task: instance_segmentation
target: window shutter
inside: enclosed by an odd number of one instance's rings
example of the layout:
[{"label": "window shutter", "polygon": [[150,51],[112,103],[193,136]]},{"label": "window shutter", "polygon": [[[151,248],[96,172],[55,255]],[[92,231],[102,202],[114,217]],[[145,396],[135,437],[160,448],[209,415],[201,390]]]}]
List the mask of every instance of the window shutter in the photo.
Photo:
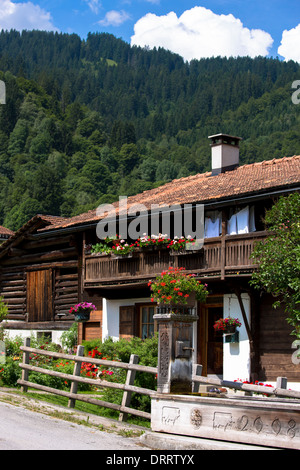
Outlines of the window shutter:
[{"label": "window shutter", "polygon": [[133,337],[135,333],[135,327],[134,329],[135,321],[134,323],[135,313],[135,307],[133,306],[121,306],[119,312],[119,337],[122,338],[129,339]]}]

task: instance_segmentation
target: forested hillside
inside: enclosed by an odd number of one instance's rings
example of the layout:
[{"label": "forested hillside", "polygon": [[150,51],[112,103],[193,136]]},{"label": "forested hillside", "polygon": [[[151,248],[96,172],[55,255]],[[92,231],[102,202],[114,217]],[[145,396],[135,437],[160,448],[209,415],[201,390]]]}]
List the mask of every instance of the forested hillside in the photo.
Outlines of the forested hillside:
[{"label": "forested hillside", "polygon": [[90,34],[85,41],[74,35],[40,32],[1,32],[0,34],[0,80],[5,81],[7,93],[6,105],[0,105],[0,224],[15,230],[37,213],[71,216],[96,207],[101,203],[114,201],[121,195],[131,195],[156,186],[170,180],[210,169],[210,150],[207,136],[219,132],[230,133],[242,137],[241,164],[296,154],[300,154],[300,107],[291,102],[291,83],[300,78],[300,65],[293,62],[284,63],[276,59],[256,58],[215,58],[185,63],[181,57],[162,49],[149,50],[131,46],[109,34]]}]

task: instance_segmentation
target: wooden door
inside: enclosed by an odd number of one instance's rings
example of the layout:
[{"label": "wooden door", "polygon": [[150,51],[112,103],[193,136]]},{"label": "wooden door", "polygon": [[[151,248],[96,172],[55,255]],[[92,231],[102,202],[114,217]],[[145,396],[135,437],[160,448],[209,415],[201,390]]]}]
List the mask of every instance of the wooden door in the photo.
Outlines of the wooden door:
[{"label": "wooden door", "polygon": [[214,322],[223,316],[223,303],[220,302],[219,298],[215,300],[212,298],[208,299],[209,303],[202,305],[201,304],[198,325],[198,344],[197,351],[198,349],[197,362],[203,366],[203,375],[206,376],[209,374],[223,375],[223,336],[215,332],[213,326]]},{"label": "wooden door", "polygon": [[50,269],[27,272],[27,304],[28,322],[44,322],[53,320],[53,291],[52,270]]}]

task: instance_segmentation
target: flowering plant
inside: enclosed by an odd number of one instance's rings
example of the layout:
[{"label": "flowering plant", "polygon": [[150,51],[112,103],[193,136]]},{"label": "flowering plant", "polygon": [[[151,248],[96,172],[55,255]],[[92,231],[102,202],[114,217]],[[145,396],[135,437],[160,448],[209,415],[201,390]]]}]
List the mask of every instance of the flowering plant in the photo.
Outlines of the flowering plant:
[{"label": "flowering plant", "polygon": [[96,310],[96,306],[91,303],[85,302],[81,302],[83,303],[78,303],[78,304],[70,308],[69,313],[75,313],[85,311],[89,311]]},{"label": "flowering plant", "polygon": [[185,268],[177,268],[169,267],[168,271],[163,271],[159,277],[158,275],[155,281],[150,281],[148,284],[153,294],[151,301],[155,301],[160,304],[171,304],[175,305],[182,304],[188,304],[188,301],[192,293],[195,293],[196,299],[202,302],[206,301],[207,291],[207,284],[204,285],[199,281],[195,279],[195,275],[185,273]]},{"label": "flowering plant", "polygon": [[134,249],[135,245],[126,243],[126,241],[122,239],[120,242],[116,243],[115,244],[112,248],[112,253],[114,253],[116,255],[126,255],[134,251]]},{"label": "flowering plant", "polygon": [[236,318],[228,317],[224,318],[221,318],[215,322],[213,326],[215,330],[215,331],[219,331],[226,332],[232,327],[234,328],[239,327],[241,326],[241,322]]},{"label": "flowering plant", "polygon": [[190,236],[186,237],[188,238],[182,237],[176,237],[172,240],[170,240],[170,242],[167,247],[168,248],[175,251],[182,251],[186,249],[187,245],[188,244],[193,243],[191,244],[195,244],[195,240]]},{"label": "flowering plant", "polygon": [[135,243],[136,246],[139,247],[158,246],[167,245],[170,241],[170,239],[166,237],[168,236],[162,234],[156,235],[152,234],[150,237],[148,234],[147,236],[145,232],[142,237],[138,238],[138,239]]},{"label": "flowering plant", "polygon": [[168,238],[167,234],[160,234],[156,235],[152,234],[151,236],[144,233],[142,237],[140,237],[135,241],[131,243],[121,238],[119,234],[112,237],[107,237],[102,241],[94,245],[88,246],[86,248],[91,250],[92,255],[100,253],[108,255],[112,253],[120,255],[124,255],[134,251],[136,249],[151,247],[156,247],[161,248],[165,247],[169,249],[178,251],[186,248],[186,245],[191,243],[195,244],[195,240],[191,236],[183,237],[176,237],[173,239]]}]

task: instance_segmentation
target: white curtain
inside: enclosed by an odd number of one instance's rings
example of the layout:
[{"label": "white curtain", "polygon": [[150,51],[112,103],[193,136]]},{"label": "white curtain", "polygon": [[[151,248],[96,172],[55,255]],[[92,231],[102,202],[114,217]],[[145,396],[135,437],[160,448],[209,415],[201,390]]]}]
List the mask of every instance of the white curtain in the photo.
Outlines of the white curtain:
[{"label": "white curtain", "polygon": [[222,216],[221,212],[217,211],[211,211],[206,214],[205,219],[205,227],[204,236],[205,238],[218,237],[221,235],[222,231]]},{"label": "white curtain", "polygon": [[246,207],[231,215],[228,221],[227,228],[227,233],[230,235],[240,234],[252,232],[256,231],[255,223],[254,206],[246,206]]}]

